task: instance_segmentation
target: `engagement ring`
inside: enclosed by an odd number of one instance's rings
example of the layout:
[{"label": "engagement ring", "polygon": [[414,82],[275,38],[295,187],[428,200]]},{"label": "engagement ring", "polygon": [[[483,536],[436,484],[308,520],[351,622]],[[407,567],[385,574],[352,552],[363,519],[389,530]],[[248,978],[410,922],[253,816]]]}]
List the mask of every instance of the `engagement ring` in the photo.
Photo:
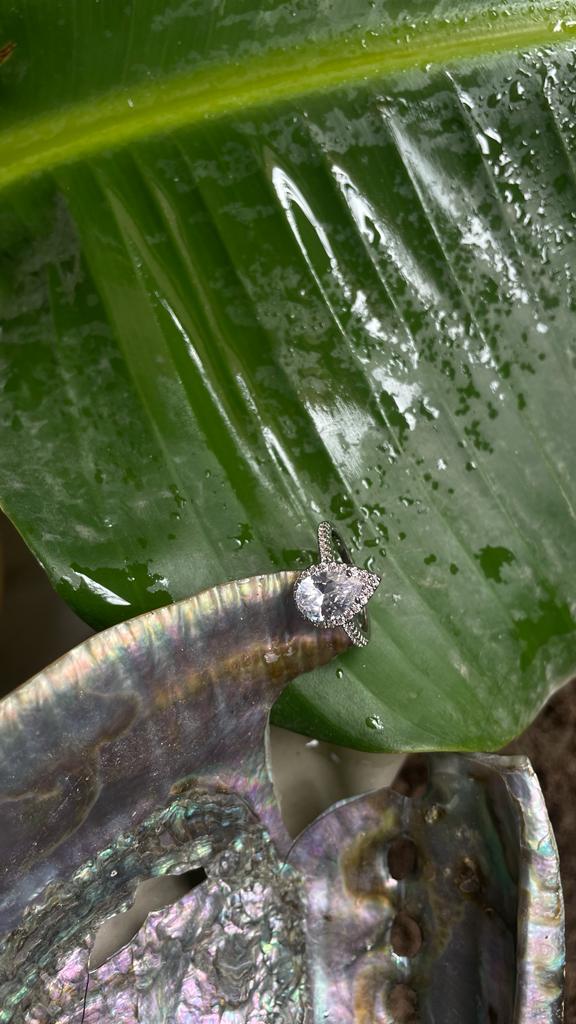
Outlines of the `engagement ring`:
[{"label": "engagement ring", "polygon": [[343,539],[329,522],[321,522],[318,528],[319,562],[310,566],[299,575],[294,586],[294,598],[298,609],[304,618],[320,628],[342,626],[355,646],[365,646],[369,641],[369,628],[366,604],[382,580],[379,576],[354,565]]}]

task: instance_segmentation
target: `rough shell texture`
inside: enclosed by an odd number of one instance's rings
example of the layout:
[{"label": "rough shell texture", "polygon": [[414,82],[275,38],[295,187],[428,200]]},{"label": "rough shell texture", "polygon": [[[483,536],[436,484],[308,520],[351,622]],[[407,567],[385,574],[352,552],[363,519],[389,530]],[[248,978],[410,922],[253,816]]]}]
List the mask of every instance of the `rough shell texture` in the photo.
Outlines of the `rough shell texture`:
[{"label": "rough shell texture", "polygon": [[[265,732],[270,706],[288,680],[342,651],[348,643],[342,631],[316,630],[297,615],[291,595],[294,574],[279,574],[226,585],[116,627],[85,643],[0,703],[0,1023],[85,1024],[114,1020],[121,1024],[325,1024],[431,1024],[481,1020],[496,1024],[550,1024],[560,1020],[563,955],[562,904],[556,849],[538,784],[526,758],[433,755],[426,793],[411,800],[387,789],[334,806],[292,843],[282,823],[267,766]],[[207,880],[174,904],[151,914],[134,939],[88,976],[87,967],[95,930],[101,921],[128,906],[138,881],[153,874],[176,873],[203,866]]]}]

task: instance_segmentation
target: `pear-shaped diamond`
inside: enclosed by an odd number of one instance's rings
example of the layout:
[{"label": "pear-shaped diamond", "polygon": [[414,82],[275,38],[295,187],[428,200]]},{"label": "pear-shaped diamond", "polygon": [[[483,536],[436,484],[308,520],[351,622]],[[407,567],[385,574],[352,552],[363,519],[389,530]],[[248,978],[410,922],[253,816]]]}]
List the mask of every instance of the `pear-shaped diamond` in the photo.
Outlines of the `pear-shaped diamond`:
[{"label": "pear-shaped diamond", "polygon": [[338,562],[326,562],[310,567],[300,576],[296,584],[294,594],[297,606],[302,615],[314,624],[327,626],[339,624],[353,617],[366,603],[380,582],[380,577],[361,569]]}]

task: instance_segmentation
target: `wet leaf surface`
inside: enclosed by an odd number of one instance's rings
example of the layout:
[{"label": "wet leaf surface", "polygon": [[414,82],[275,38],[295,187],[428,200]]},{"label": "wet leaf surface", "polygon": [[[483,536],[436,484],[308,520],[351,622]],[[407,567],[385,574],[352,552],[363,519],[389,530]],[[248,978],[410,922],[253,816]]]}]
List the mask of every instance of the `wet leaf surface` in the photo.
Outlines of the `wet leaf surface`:
[{"label": "wet leaf surface", "polygon": [[313,5],[237,3],[208,18],[206,5],[86,3],[76,20],[69,4],[33,2],[3,12],[0,36],[17,44],[0,71],[0,251],[2,502],[66,599],[91,623],[102,627],[227,579],[306,564],[312,558],[315,523],[330,517],[349,539],[358,563],[385,577],[372,606],[373,640],[367,649],[292,685],[275,710],[276,722],[367,749],[482,749],[499,746],[523,728],[552,690],[576,672],[573,572],[576,549],[574,437],[574,137],[576,81],[569,5],[446,6],[386,4],[338,3],[327,12]]}]

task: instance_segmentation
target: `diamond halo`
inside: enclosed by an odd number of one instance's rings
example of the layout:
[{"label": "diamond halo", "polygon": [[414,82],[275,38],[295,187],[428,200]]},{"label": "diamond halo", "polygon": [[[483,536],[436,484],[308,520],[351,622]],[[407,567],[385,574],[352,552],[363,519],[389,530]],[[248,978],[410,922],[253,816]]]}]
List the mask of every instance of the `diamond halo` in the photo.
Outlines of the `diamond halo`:
[{"label": "diamond halo", "polygon": [[[366,605],[381,581],[377,575],[354,565],[341,537],[329,523],[321,523],[318,529],[319,562],[310,566],[299,575],[294,586],[294,600],[302,616],[319,628],[342,626],[356,645],[363,646],[368,642],[368,626]],[[341,560],[336,559],[337,554],[341,555]]]}]

